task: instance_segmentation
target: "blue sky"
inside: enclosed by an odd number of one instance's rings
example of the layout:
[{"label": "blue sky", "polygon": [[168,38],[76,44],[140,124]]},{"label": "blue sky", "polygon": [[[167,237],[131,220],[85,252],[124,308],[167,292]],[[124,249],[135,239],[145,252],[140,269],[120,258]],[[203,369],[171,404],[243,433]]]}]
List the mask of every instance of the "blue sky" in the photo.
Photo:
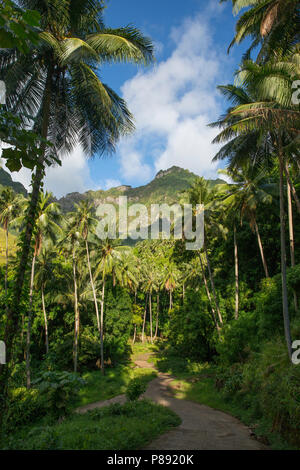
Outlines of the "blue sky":
[{"label": "blue sky", "polygon": [[[48,170],[45,187],[57,196],[61,196],[69,192],[104,189],[122,184],[137,186],[148,183],[160,169],[166,169],[173,165],[181,166],[206,177],[217,177],[217,166],[210,163],[218,147],[210,145],[216,131],[207,127],[208,123],[214,120],[227,108],[215,87],[219,84],[225,84],[233,81],[233,74],[240,61],[244,47],[235,48],[228,57],[227,48],[233,36],[236,18],[232,16],[231,1],[220,5],[218,0],[127,0],[108,0],[105,15],[106,26],[115,27],[133,24],[142,30],[144,34],[151,37],[156,47],[156,64],[146,68],[129,65],[109,65],[100,70],[101,79],[126,99],[129,107],[135,117],[136,131],[132,137],[124,139],[119,143],[116,154],[110,157],[94,157],[91,161],[86,160],[80,148],[76,149],[72,155],[65,158],[62,168],[56,168]],[[23,169],[20,174],[12,176],[16,180],[20,180],[28,187],[30,175]]]}]

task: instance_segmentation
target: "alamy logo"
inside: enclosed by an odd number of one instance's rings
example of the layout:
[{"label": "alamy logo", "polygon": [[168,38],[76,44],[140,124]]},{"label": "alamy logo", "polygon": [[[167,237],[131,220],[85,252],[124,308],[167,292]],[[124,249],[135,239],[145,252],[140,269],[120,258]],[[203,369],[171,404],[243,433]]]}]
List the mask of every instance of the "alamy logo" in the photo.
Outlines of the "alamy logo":
[{"label": "alamy logo", "polygon": [[4,81],[0,80],[0,104],[2,105],[6,104],[6,86]]},{"label": "alamy logo", "polygon": [[295,105],[299,105],[300,103],[300,80],[295,80],[292,85],[292,89],[296,89],[295,90],[292,95],[292,103]]},{"label": "alamy logo", "polygon": [[[300,363],[300,340],[297,340],[293,342],[292,347],[293,351],[295,348],[296,350],[292,355],[292,363],[296,365],[299,365]],[[296,349],[297,348],[299,349]]]},{"label": "alamy logo", "polygon": [[0,341],[0,364],[5,364],[6,362],[6,347],[4,342],[2,341]]},{"label": "alamy logo", "polygon": [[204,205],[197,205],[195,211],[191,204],[184,204],[183,207],[177,204],[170,206],[166,204],[152,204],[150,208],[142,204],[137,204],[128,205],[128,199],[125,195],[118,198],[118,208],[113,204],[100,204],[97,209],[96,213],[100,220],[97,229],[97,234],[100,239],[120,239],[124,240],[130,238],[134,240],[143,239],[141,240],[149,239],[153,240],[164,239],[182,239],[186,240],[186,250],[198,250],[203,247],[204,237]]}]

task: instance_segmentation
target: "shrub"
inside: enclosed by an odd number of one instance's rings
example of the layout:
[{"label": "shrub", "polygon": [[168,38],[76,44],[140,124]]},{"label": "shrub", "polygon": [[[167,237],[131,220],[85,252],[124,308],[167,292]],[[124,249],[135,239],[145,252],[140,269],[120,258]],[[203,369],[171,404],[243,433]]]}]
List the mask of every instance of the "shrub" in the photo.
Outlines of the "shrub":
[{"label": "shrub", "polygon": [[141,395],[146,392],[146,385],[144,381],[143,381],[139,378],[133,378],[129,383],[127,387],[126,394],[126,399],[130,401],[134,401],[138,400]]},{"label": "shrub", "polygon": [[68,414],[69,413],[81,387],[86,383],[76,373],[50,371],[42,373],[38,379],[34,383],[38,388],[41,398],[44,402],[44,406],[48,410],[48,414],[56,418],[59,418]]},{"label": "shrub", "polygon": [[19,387],[10,391],[8,411],[5,417],[5,428],[8,433],[20,427],[34,422],[44,416],[47,412],[45,404],[46,403],[41,400],[37,389],[32,389],[28,390],[24,387]]}]

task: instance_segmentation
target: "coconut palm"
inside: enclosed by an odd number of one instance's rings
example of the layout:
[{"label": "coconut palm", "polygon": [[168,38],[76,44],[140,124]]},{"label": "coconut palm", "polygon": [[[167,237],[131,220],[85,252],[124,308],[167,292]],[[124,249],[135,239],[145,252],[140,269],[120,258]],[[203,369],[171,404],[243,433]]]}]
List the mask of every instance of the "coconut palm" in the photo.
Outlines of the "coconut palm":
[{"label": "coconut palm", "polygon": [[[243,9],[247,9],[239,18],[236,25],[236,33],[234,38],[229,47],[229,50],[234,44],[238,44],[250,37],[252,42],[247,54],[260,45],[261,47],[259,59],[266,59],[276,52],[277,55],[279,52],[288,50],[297,41],[299,41],[299,4],[298,0],[232,0],[234,13],[237,14]],[[220,0],[222,2],[229,0]]]},{"label": "coconut palm", "polygon": [[104,352],[103,348],[104,340],[104,318],[105,296],[105,291],[107,276],[113,273],[117,265],[120,261],[123,253],[129,249],[124,246],[118,246],[117,241],[111,240],[99,240],[99,253],[95,255],[98,265],[95,273],[95,277],[101,276],[102,292],[101,297],[100,330],[100,338],[101,360],[101,370],[104,375]]},{"label": "coconut palm", "polygon": [[[299,69],[295,54],[284,62],[278,63],[270,63],[264,66],[260,66],[251,62],[244,64],[243,73],[239,75],[243,86],[255,99],[248,103],[237,106],[228,111],[227,115],[221,118],[219,124],[223,130],[213,142],[219,143],[233,140],[238,136],[246,136],[255,131],[265,140],[270,139],[273,149],[273,155],[277,157],[279,166],[280,223],[281,258],[283,314],[285,333],[289,357],[292,353],[292,348],[286,276],[285,216],[284,197],[284,176],[289,176],[285,172],[285,161],[287,157],[286,148],[290,147],[297,138],[300,119],[299,105],[293,104],[292,93],[292,83]],[[295,158],[300,159],[296,154]]]},{"label": "coconut palm", "polygon": [[48,323],[48,319],[45,302],[45,290],[49,282],[53,278],[54,266],[53,260],[54,258],[54,253],[51,249],[43,248],[42,247],[41,252],[37,258],[36,263],[36,272],[34,281],[37,289],[41,294],[42,307],[44,320],[45,334],[45,341],[46,355],[49,351],[49,342]]},{"label": "coconut palm", "polygon": [[[103,3],[97,0],[46,0],[42,2],[35,0],[20,0],[19,4],[26,9],[37,10],[41,16],[41,30],[38,44],[30,45],[28,53],[21,54],[18,50],[5,49],[0,51],[0,79],[4,80],[7,86],[7,104],[8,110],[24,116],[23,123],[24,127],[33,126],[34,130],[42,136],[38,160],[30,163],[36,167],[21,255],[5,334],[9,363],[13,339],[18,328],[19,314],[19,305],[29,253],[40,187],[45,171],[45,166],[59,160],[60,155],[71,151],[79,142],[87,155],[99,154],[113,150],[119,137],[133,130],[132,117],[124,101],[108,86],[99,79],[99,67],[106,62],[130,62],[144,64],[151,62],[153,58],[153,48],[150,40],[146,38],[133,26],[116,29],[106,28],[102,20]],[[7,368],[3,368],[0,379],[1,387],[5,387]],[[47,141],[51,142],[51,147],[47,146]]]},{"label": "coconut palm", "polygon": [[6,307],[8,307],[7,298],[7,293],[8,269],[9,249],[8,238],[9,230],[9,226],[14,219],[18,216],[21,208],[25,202],[24,196],[15,194],[11,188],[6,188],[1,191],[0,197],[0,223],[5,231],[6,249],[5,247],[6,258],[5,281],[5,289]]},{"label": "coconut palm", "polygon": [[72,263],[73,285],[73,295],[72,295],[74,306],[74,313],[75,317],[74,326],[73,359],[74,368],[74,372],[77,372],[78,362],[78,346],[80,330],[80,317],[78,297],[78,282],[77,278],[78,274],[77,265],[78,249],[80,246],[80,234],[78,229],[77,220],[73,217],[69,217],[64,225],[63,229],[64,233],[62,238],[59,243],[60,249],[68,255],[72,255]]},{"label": "coconut palm", "polygon": [[70,215],[74,219],[74,223],[77,227],[79,233],[84,241],[90,281],[90,283],[92,290],[96,316],[98,331],[100,336],[100,319],[99,315],[97,293],[93,275],[92,270],[90,256],[89,243],[88,241],[89,235],[94,233],[97,225],[98,221],[94,216],[95,214],[94,205],[86,201],[82,201],[77,205],[75,205],[76,212]]},{"label": "coconut palm", "polygon": [[[39,195],[39,199],[37,208],[33,244],[33,256],[31,266],[29,301],[29,306],[27,330],[26,349],[26,384],[29,389],[31,385],[30,368],[30,354],[31,332],[31,328],[33,304],[33,294],[35,271],[35,265],[37,256],[41,253],[42,248],[45,243],[50,242],[54,243],[63,232],[58,224],[61,220],[61,215],[59,205],[56,203],[50,201],[54,198],[51,193],[41,193]],[[25,223],[25,216],[20,217]]]},{"label": "coconut palm", "polygon": [[153,343],[153,331],[152,308],[152,299],[153,293],[159,291],[159,285],[158,272],[157,267],[153,259],[146,259],[143,268],[143,286],[144,290],[147,294],[149,305],[149,309],[150,331],[150,335],[151,343]]},{"label": "coconut palm", "polygon": [[225,170],[220,170],[219,173],[231,178],[234,184],[226,187],[228,191],[222,202],[228,208],[239,213],[241,224],[244,217],[248,218],[251,228],[256,234],[262,262],[266,277],[270,277],[267,264],[264,253],[263,245],[260,234],[256,216],[257,210],[260,205],[271,204],[273,200],[272,196],[269,191],[272,189],[271,182],[267,180],[266,173],[259,165],[253,165],[251,161],[248,161],[239,168],[233,168]]},{"label": "coconut palm", "polygon": [[170,311],[173,307],[173,293],[178,283],[179,283],[180,275],[179,271],[176,265],[168,260],[164,266],[164,270],[162,276],[162,284],[164,287],[169,293],[169,309]]},{"label": "coconut palm", "polygon": [[189,203],[193,205],[194,209],[199,204],[204,206],[204,231],[203,250],[206,262],[204,265],[200,254],[199,253],[202,268],[207,265],[211,285],[214,302],[218,317],[219,325],[223,326],[223,320],[217,296],[213,274],[209,257],[207,242],[209,233],[210,236],[216,236],[220,234],[225,234],[225,227],[220,223],[220,218],[216,217],[217,204],[216,203],[216,196],[217,190],[211,187],[209,182],[201,178],[197,178],[186,193]]}]

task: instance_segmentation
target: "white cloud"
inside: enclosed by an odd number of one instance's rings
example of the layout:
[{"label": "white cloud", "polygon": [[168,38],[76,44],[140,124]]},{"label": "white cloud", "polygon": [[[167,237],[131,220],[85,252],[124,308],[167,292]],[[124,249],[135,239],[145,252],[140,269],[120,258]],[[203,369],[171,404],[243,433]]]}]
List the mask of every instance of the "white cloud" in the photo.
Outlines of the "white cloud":
[{"label": "white cloud", "polygon": [[217,131],[207,127],[221,112],[216,86],[224,73],[228,60],[225,54],[218,54],[215,45],[210,21],[216,13],[216,6],[212,11],[210,2],[208,8],[204,13],[192,19],[186,19],[179,28],[172,28],[170,36],[175,45],[171,56],[151,69],[139,73],[132,79],[126,82],[122,89],[123,95],[135,118],[137,130],[132,138],[120,144],[121,168],[122,176],[129,181],[141,182],[147,180],[156,171],[176,165],[189,169],[202,176],[216,176],[216,164],[212,164],[211,160],[219,148],[211,143]]},{"label": "white cloud", "polygon": [[[83,192],[91,188],[93,184],[90,175],[88,164],[83,151],[80,146],[77,146],[70,155],[65,156],[62,160],[62,166],[51,167],[47,168],[44,186],[45,190],[52,191],[57,198],[71,192]],[[31,170],[23,168],[18,172],[11,173],[12,179],[20,182],[24,185],[26,189],[30,191],[31,177]]]},{"label": "white cloud", "polygon": [[115,188],[121,186],[121,182],[118,180],[112,179],[108,179],[105,181],[104,188],[105,190],[112,189],[110,188]]}]

